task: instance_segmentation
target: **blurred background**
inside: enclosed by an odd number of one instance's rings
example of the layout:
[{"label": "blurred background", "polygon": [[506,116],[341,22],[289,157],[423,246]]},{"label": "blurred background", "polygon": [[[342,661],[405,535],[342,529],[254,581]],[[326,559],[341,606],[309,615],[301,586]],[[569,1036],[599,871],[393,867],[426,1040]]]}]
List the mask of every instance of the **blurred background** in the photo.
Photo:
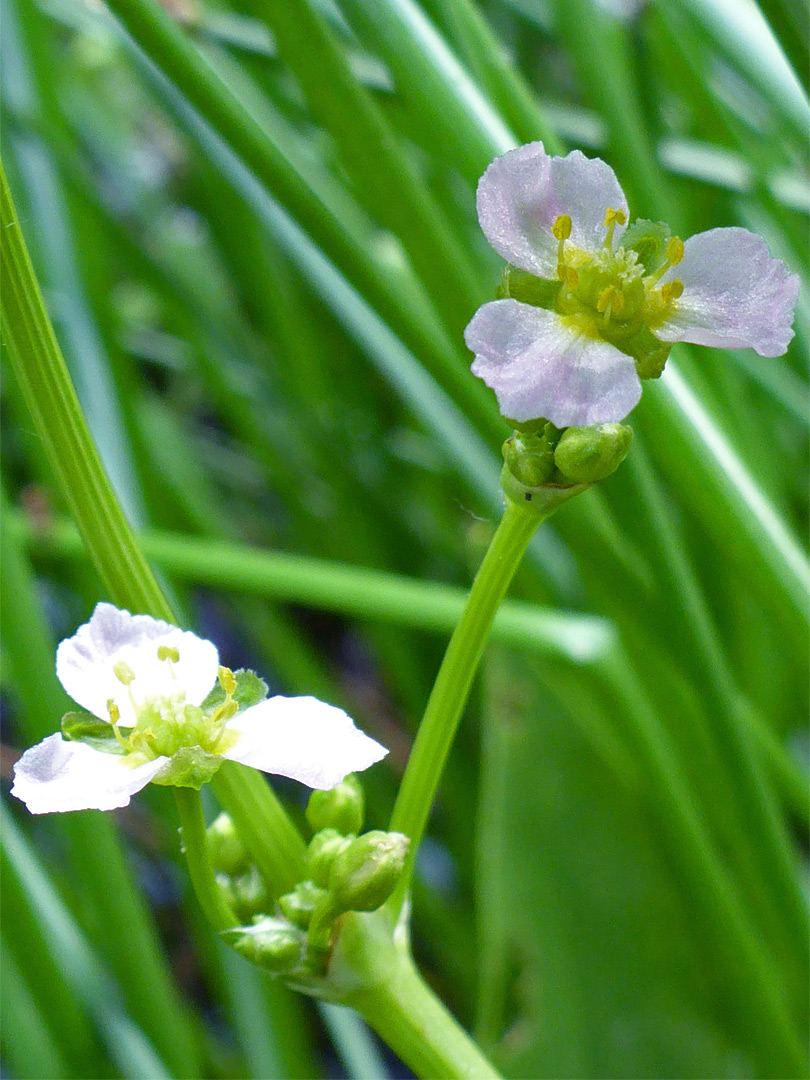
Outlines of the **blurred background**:
[{"label": "blurred background", "polygon": [[[804,282],[791,349],[783,359],[681,346],[631,418],[635,447],[617,475],[562,509],[532,546],[496,630],[443,782],[414,892],[414,949],[425,976],[508,1077],[785,1077],[785,1045],[806,1040],[806,919],[799,890],[807,857],[807,225],[807,6],[800,0],[338,0],[112,0],[2,0],[3,157],[27,242],[83,408],[117,493],[184,624],[217,642],[224,664],[256,667],[276,693],[315,694],[345,708],[392,753],[365,778],[369,827],[385,827],[415,729],[467,588],[499,516],[500,445],[509,433],[490,392],[471,375],[461,332],[479,304],[492,297],[503,267],[476,225],[474,187],[492,157],[539,137],[554,154],[578,148],[613,165],[635,216],[667,221],[680,236],[727,224],[754,229]],[[180,861],[171,793],[151,786],[124,811],[34,819],[10,799],[3,814],[3,1076],[14,1077],[378,1078],[409,1075],[346,1010],[317,1008],[218,945],[203,923]],[[54,677],[53,652],[103,597],[10,374],[3,387],[3,779],[22,749],[52,732],[69,704]],[[785,1022],[782,1036],[757,1022],[764,999]],[[304,790],[273,782],[301,821]],[[749,941],[758,968],[741,961],[737,941]]]}]

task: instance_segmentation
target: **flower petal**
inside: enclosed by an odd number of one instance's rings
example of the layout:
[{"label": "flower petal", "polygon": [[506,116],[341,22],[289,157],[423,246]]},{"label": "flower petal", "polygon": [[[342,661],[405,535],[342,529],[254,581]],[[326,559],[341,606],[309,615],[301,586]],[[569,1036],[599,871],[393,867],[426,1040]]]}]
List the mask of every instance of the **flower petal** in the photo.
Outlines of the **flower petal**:
[{"label": "flower petal", "polygon": [[223,756],[269,773],[290,777],[312,788],[329,789],[339,783],[347,774],[364,770],[384,757],[388,751],[378,743],[361,732],[345,712],[309,696],[291,698],[276,696],[238,714],[227,724],[227,731],[238,734],[238,742],[228,750],[220,751]]},{"label": "flower petal", "polygon": [[[104,720],[108,717],[107,702],[111,698],[119,708],[121,726],[134,726],[136,718],[131,695],[138,704],[151,697],[176,695],[185,692],[186,701],[197,706],[204,700],[216,680],[219,660],[216,647],[210,642],[162,621],[143,615],[134,615],[106,603],[98,603],[89,622],[81,626],[73,637],[62,642],[58,647],[56,665],[57,675],[68,694],[83,707]],[[135,673],[135,680],[128,686],[123,685],[112,668],[121,660]],[[175,663],[159,660],[157,653],[160,645],[176,649],[180,660]]]},{"label": "flower petal", "polygon": [[700,233],[685,242],[683,260],[668,271],[661,281],[679,279],[683,284],[683,295],[673,303],[669,319],[654,332],[665,342],[683,341],[721,348],[754,348],[760,355],[770,357],[784,354],[793,335],[791,324],[799,287],[798,275],[790,274],[782,261],[772,257],[763,238],[741,228],[719,228]]},{"label": "flower petal", "polygon": [[467,346],[477,354],[471,370],[496,392],[502,414],[510,419],[522,422],[542,417],[559,427],[581,426],[622,420],[639,401],[641,386],[633,360],[608,343],[582,334],[555,313],[507,298],[482,305],[465,331]]},{"label": "flower petal", "polygon": [[25,802],[32,814],[92,809],[107,810],[125,806],[129,803],[131,795],[142,789],[170,759],[159,757],[145,762],[132,756],[106,753],[95,750],[83,743],[64,740],[61,735],[55,733],[25,752],[14,767],[15,781],[10,793]]},{"label": "flower petal", "polygon": [[[629,213],[627,201],[612,168],[599,158],[590,159],[576,149],[564,157],[552,157],[551,162],[551,175],[553,194],[551,201],[552,221],[561,212],[570,215],[572,223],[570,242],[573,246],[591,251],[602,247],[606,234],[605,217],[607,209],[622,210],[626,219]],[[615,246],[627,226],[615,223],[613,238]]]},{"label": "flower petal", "polygon": [[[571,244],[588,251],[602,246],[606,234],[605,213],[608,207],[627,213],[627,202],[612,169],[600,159],[588,159],[579,150],[562,157],[549,157],[541,142],[533,142],[508,152],[491,163],[479,182],[477,196],[479,222],[492,247],[510,263],[547,280],[556,276],[558,242],[550,231],[557,215],[568,214],[572,220]],[[613,240],[618,239],[625,227],[616,224]]]}]

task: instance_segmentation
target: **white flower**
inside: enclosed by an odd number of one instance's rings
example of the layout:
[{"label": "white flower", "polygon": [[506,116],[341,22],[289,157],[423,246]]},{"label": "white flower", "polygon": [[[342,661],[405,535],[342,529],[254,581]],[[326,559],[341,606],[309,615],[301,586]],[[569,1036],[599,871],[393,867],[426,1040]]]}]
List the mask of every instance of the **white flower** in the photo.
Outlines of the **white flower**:
[{"label": "white flower", "polygon": [[741,228],[720,228],[701,233],[683,243],[660,223],[638,222],[627,228],[628,205],[611,167],[576,150],[564,157],[549,156],[538,141],[506,153],[491,164],[478,185],[477,202],[480,225],[493,248],[515,269],[506,274],[502,298],[481,306],[464,333],[475,358],[472,371],[496,391],[502,414],[520,423],[542,417],[561,427],[619,421],[637,404],[641,394],[640,379],[659,375],[673,341],[728,348],[752,347],[762,356],[782,355],[792,337],[791,322],[800,279],[772,256],[761,238]]},{"label": "white flower", "polygon": [[[287,776],[314,788],[330,789],[351,772],[362,771],[386,755],[386,749],[357,729],[345,712],[311,697],[273,697],[239,711],[237,677],[220,665],[215,645],[161,621],[98,603],[89,622],[58,646],[56,672],[66,691],[100,722],[77,720],[77,739],[89,732],[84,742],[53,734],[23,754],[16,766],[13,792],[35,814],[90,809],[107,810],[127,805],[131,796],[149,782],[168,783],[191,781],[190,787],[211,776],[224,757],[273,774]],[[221,690],[215,703],[202,707],[218,680]],[[251,675],[252,686],[265,687]]]}]

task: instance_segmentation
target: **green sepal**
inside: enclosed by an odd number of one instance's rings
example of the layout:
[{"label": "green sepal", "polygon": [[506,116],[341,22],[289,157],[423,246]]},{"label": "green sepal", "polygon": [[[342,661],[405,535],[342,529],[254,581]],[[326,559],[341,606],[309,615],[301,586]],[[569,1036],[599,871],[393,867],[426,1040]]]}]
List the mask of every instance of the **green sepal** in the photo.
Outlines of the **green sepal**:
[{"label": "green sepal", "polygon": [[174,753],[165,767],[154,777],[152,782],[166,786],[188,787],[199,791],[204,784],[209,782],[221,766],[223,759],[220,755],[210,754],[198,746],[182,747]]},{"label": "green sepal", "polygon": [[534,487],[551,482],[555,479],[554,449],[561,436],[561,431],[548,421],[541,421],[534,431],[519,430],[504,444],[503,453],[507,466],[518,481],[529,487]]},{"label": "green sepal", "polygon": [[622,236],[620,243],[622,248],[635,251],[647,274],[653,273],[661,267],[666,259],[666,245],[671,236],[670,227],[662,222],[656,222],[644,219],[637,219],[627,229]]},{"label": "green sepal", "polygon": [[615,472],[629,451],[633,436],[632,427],[617,423],[603,423],[584,427],[569,427],[562,436],[554,452],[554,458],[558,470],[567,480],[579,483],[591,483],[604,479]]},{"label": "green sepal", "polygon": [[303,951],[303,937],[287,921],[271,917],[267,917],[254,925],[231,929],[224,932],[223,936],[234,949],[252,962],[274,974],[279,974],[287,972],[298,966],[302,959]]},{"label": "green sepal", "polygon": [[[232,696],[237,703],[239,713],[251,707],[266,699],[268,695],[268,686],[254,671],[245,669],[240,669],[233,672],[236,682],[236,686]],[[213,710],[225,702],[225,693],[218,681],[201,705],[205,711]]]},{"label": "green sepal", "polygon": [[98,751],[122,755],[126,754],[126,750],[117,740],[111,723],[100,719],[86,712],[70,711],[65,714],[61,721],[61,732],[64,740],[81,742]]},{"label": "green sepal", "polygon": [[303,930],[307,929],[310,923],[313,912],[326,895],[326,890],[317,886],[309,879],[298,883],[293,891],[284,895],[279,898],[279,905],[286,918],[296,926]]},{"label": "green sepal", "polygon": [[536,277],[523,270],[508,265],[504,271],[502,280],[496,291],[496,299],[512,298],[529,305],[549,310],[553,309],[560,290],[560,282],[555,280],[547,280]]},{"label": "green sepal", "polygon": [[512,472],[508,464],[505,464],[501,474],[501,488],[507,500],[520,506],[527,512],[543,521],[554,510],[590,487],[591,483],[547,483],[534,486],[523,484]]}]

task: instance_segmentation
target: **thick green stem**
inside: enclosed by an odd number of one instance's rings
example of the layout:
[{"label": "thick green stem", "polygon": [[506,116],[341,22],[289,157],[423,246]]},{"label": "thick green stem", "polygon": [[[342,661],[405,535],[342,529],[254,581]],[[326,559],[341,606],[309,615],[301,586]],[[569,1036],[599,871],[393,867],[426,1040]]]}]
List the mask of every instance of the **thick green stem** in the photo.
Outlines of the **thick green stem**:
[{"label": "thick green stem", "polygon": [[425,829],[441,776],[494,616],[519,565],[528,544],[542,518],[533,508],[508,500],[505,512],[473,584],[466,606],[453,634],[427,705],[400,788],[390,824],[391,830],[404,833],[412,839],[408,866],[401,885],[388,905],[395,915],[401,908],[413,870],[413,862]]},{"label": "thick green stem", "polygon": [[331,998],[355,1009],[416,1075],[426,1080],[497,1080],[497,1074],[476,1045],[423,980],[411,959],[405,922],[401,920],[393,927],[385,912],[379,911],[368,914],[351,913],[342,919],[338,939],[330,962],[328,984]]},{"label": "thick green stem", "polygon": [[495,1080],[498,1075],[467,1034],[460,1027],[441,1002],[423,980],[409,959],[403,959],[389,980],[353,997],[352,1004],[371,1027],[417,1076],[428,1078],[458,1078],[462,1080]]},{"label": "thick green stem", "polygon": [[174,787],[174,793],[181,825],[182,844],[193,886],[207,919],[215,930],[225,930],[239,925],[239,921],[223,897],[217,885],[210,860],[201,800],[198,791],[184,787]]}]

